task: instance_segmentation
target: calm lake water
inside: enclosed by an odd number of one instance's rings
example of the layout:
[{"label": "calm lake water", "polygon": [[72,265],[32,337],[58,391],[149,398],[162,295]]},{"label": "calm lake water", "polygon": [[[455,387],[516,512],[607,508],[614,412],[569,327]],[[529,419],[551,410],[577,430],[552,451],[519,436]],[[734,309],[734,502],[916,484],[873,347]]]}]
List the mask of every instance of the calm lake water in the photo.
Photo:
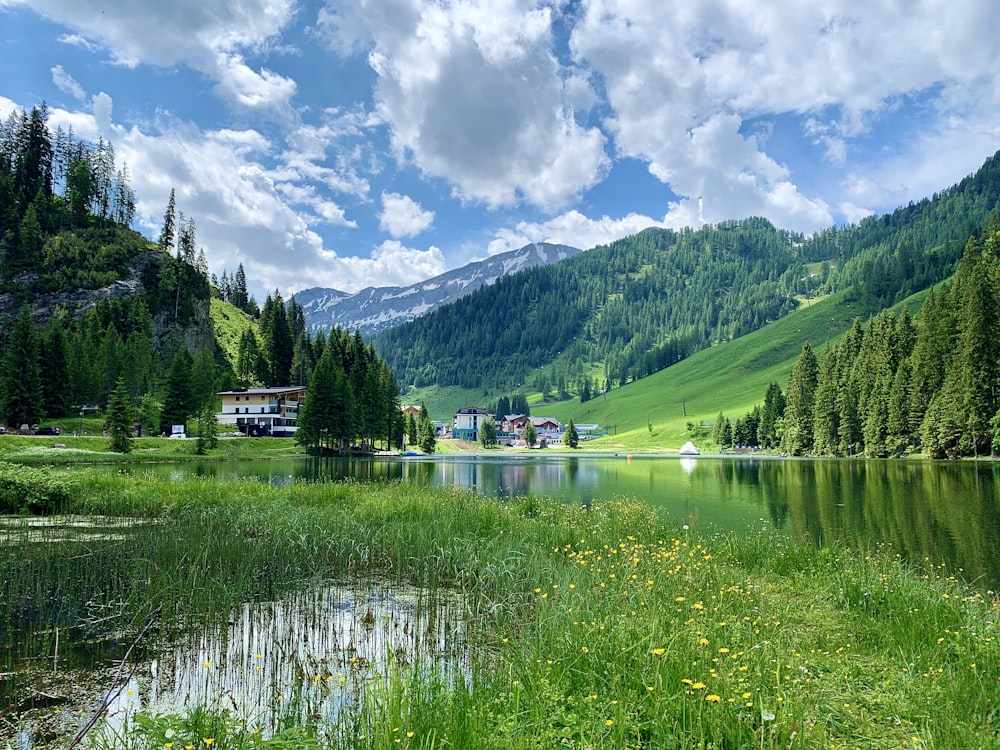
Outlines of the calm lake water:
[{"label": "calm lake water", "polygon": [[646,502],[679,522],[704,530],[753,530],[769,525],[799,539],[819,544],[838,543],[863,549],[882,545],[920,564],[940,566],[986,589],[1000,590],[1000,511],[998,507],[998,464],[861,460],[807,460],[749,457],[657,457],[536,455],[510,456],[451,455],[430,458],[312,459],[152,466],[134,469],[181,477],[193,474],[218,478],[253,477],[279,484],[304,480],[391,480],[427,486],[457,486],[500,499],[531,494],[584,503],[602,499],[631,498]]}]

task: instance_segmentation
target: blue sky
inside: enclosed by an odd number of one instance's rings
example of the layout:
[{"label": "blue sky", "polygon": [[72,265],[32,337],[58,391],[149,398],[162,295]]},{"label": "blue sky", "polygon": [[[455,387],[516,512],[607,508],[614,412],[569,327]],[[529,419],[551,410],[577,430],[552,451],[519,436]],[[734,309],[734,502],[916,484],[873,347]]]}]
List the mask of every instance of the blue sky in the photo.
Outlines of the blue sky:
[{"label": "blue sky", "polygon": [[807,233],[919,199],[958,181],[1000,148],[1000,60],[995,43],[1000,4],[971,0],[828,0],[822,4],[788,0],[307,0],[0,0],[0,116],[46,101],[52,127],[64,125],[86,139],[108,138],[130,171],[138,199],[137,229],[156,237],[171,187],[176,189],[178,209],[193,219],[213,273],[244,265],[255,295],[321,286],[352,292],[368,286],[403,285],[536,240],[588,248],[654,225],[679,227],[762,214],[779,226]]}]

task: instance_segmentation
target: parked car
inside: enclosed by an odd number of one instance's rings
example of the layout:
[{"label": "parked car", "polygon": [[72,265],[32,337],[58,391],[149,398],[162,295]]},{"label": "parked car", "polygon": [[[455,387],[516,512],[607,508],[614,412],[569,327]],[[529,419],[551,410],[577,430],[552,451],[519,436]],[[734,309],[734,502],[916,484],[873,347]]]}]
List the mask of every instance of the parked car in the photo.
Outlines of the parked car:
[{"label": "parked car", "polygon": [[61,432],[59,427],[53,426],[39,426],[35,431],[35,435],[60,435]]}]

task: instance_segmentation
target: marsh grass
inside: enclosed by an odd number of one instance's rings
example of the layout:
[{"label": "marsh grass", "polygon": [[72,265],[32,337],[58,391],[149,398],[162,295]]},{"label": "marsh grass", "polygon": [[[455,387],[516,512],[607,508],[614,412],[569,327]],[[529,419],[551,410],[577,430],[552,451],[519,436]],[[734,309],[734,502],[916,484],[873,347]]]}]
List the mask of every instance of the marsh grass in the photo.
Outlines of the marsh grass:
[{"label": "marsh grass", "polygon": [[[228,618],[247,602],[271,602],[335,582],[357,590],[377,580],[460,596],[463,609],[462,657],[442,660],[429,650],[361,672],[335,711],[318,699],[334,672],[300,669],[270,687],[286,707],[280,712],[263,699],[256,717],[239,716],[221,694],[161,716],[139,713],[135,720],[163,724],[215,720],[213,734],[193,738],[192,744],[238,747],[285,738],[287,747],[376,748],[807,748],[996,747],[1000,657],[997,634],[998,599],[933,570],[917,570],[887,552],[797,545],[771,532],[704,536],[658,517],[646,507],[623,501],[578,507],[530,497],[499,503],[458,492],[393,485],[323,484],[278,488],[258,482],[179,480],[76,474],[67,510],[80,514],[143,517],[122,539],[94,543],[30,544],[0,550],[0,672],[38,662],[69,671],[75,663],[66,653],[53,661],[52,629],[81,627],[93,643],[112,637],[125,644],[154,608],[163,606],[156,637],[168,643]],[[127,741],[93,736],[95,747],[163,748],[166,737],[136,730]],[[207,656],[190,653],[193,666]]]}]

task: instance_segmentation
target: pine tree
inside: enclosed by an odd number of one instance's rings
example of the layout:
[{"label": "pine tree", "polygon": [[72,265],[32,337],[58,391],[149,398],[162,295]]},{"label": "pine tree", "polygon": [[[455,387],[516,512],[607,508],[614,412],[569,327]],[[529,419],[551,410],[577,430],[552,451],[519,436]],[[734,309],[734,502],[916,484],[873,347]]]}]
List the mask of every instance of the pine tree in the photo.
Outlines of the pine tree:
[{"label": "pine tree", "polygon": [[190,377],[190,396],[188,404],[192,415],[200,415],[208,409],[213,413],[217,390],[216,383],[216,368],[214,359],[208,348],[203,346],[197,351],[193,361]]},{"label": "pine tree", "polygon": [[818,376],[818,364],[815,355],[807,341],[803,346],[802,350],[792,369],[786,390],[785,433],[782,440],[782,448],[793,455],[801,455],[810,451],[813,445],[813,429],[814,405]]},{"label": "pine tree", "polygon": [[567,426],[564,437],[564,441],[569,448],[576,449],[579,444],[579,435],[577,431],[573,420],[570,419]]},{"label": "pine tree", "polygon": [[771,382],[766,392],[758,430],[760,443],[763,448],[770,449],[778,445],[779,437],[777,428],[779,421],[783,419],[785,410],[785,398],[779,385],[775,382]]},{"label": "pine tree", "polygon": [[977,455],[990,452],[992,447],[992,430],[989,423],[998,410],[997,390],[1000,376],[1000,312],[989,274],[987,258],[979,257],[974,260],[961,281],[958,319],[959,333],[955,364],[959,394],[958,406],[963,432],[961,444],[963,453]]},{"label": "pine tree", "polygon": [[160,424],[160,432],[169,436],[174,425],[185,425],[187,420],[193,413],[190,405],[191,393],[191,372],[193,365],[193,360],[186,348],[182,346],[175,355],[166,378]]},{"label": "pine tree", "polygon": [[250,300],[248,292],[246,277],[242,262],[240,263],[233,279],[232,278],[231,295],[228,301],[238,308],[252,315],[249,305]]},{"label": "pine tree", "polygon": [[725,418],[724,412],[720,411],[715,421],[713,432],[713,441],[721,448],[723,447]]},{"label": "pine tree", "polygon": [[71,406],[68,387],[69,377],[66,336],[60,321],[54,316],[50,321],[40,342],[40,361],[45,364],[40,369],[42,384],[42,400],[46,416],[53,417],[62,417],[69,414]]},{"label": "pine tree", "polygon": [[176,206],[175,191],[172,187],[170,193],[161,231],[157,244],[161,251],[168,254],[172,254],[174,248],[176,235]]},{"label": "pine tree", "polygon": [[435,429],[425,405],[422,401],[418,423],[418,441],[421,451],[428,455],[433,454],[436,448],[436,442]]},{"label": "pine tree", "polygon": [[837,451],[839,426],[836,405],[836,398],[839,386],[838,378],[839,348],[835,345],[831,345],[824,351],[820,360],[815,402],[813,427],[814,437],[814,451],[820,455],[832,455]]},{"label": "pine tree", "polygon": [[7,334],[7,340],[0,368],[0,417],[6,424],[16,428],[26,425],[31,426],[38,423],[42,414],[43,389],[39,359],[40,346],[29,308],[24,306]]},{"label": "pine tree", "polygon": [[109,449],[114,452],[123,453],[130,453],[132,449],[133,413],[130,395],[123,379],[119,378],[112,392],[107,405],[105,428],[110,436],[110,442]]},{"label": "pine tree", "polygon": [[411,412],[407,412],[405,418],[405,430],[407,438],[407,444],[411,446],[416,446],[418,442],[417,429],[417,421]]}]

